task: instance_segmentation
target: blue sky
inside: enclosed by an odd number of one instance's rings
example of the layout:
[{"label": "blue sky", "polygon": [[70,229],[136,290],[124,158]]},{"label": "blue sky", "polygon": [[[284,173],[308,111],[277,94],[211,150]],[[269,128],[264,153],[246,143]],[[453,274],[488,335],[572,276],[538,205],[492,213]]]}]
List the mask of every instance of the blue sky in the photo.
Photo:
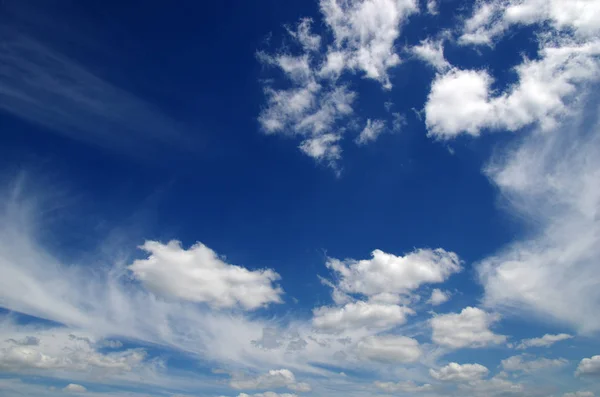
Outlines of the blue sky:
[{"label": "blue sky", "polygon": [[600,0],[354,0],[182,2],[137,1],[101,2],[4,0],[0,5],[0,124],[0,395],[5,396],[309,397],[314,396],[527,396],[592,397],[600,394],[600,272],[600,126],[598,118],[600,71]]}]

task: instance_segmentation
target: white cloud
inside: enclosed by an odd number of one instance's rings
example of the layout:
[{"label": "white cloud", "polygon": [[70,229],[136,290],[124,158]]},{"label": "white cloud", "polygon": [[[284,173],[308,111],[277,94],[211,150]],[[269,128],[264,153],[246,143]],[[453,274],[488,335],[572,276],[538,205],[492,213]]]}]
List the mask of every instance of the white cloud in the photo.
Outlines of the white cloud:
[{"label": "white cloud", "polygon": [[370,336],[363,339],[357,344],[357,348],[359,356],[373,361],[377,361],[387,363],[398,362],[407,363],[416,361],[421,357],[422,352],[418,342],[415,339],[403,336],[389,335],[383,336]]},{"label": "white cloud", "polygon": [[83,393],[87,391],[87,389],[83,386],[78,384],[74,384],[72,383],[63,388],[62,390],[66,392],[75,393]]},{"label": "white cloud", "polygon": [[582,45],[566,40],[557,40],[558,43],[549,42],[542,45],[539,60],[526,60],[515,69],[519,81],[507,89],[505,93],[493,94],[491,87],[493,79],[485,70],[461,70],[454,68],[443,74],[439,74],[434,81],[425,107],[426,123],[430,135],[443,139],[450,139],[462,133],[478,136],[483,129],[514,131],[535,123],[544,129],[552,129],[559,119],[569,113],[569,104],[576,103],[580,93],[577,88],[580,84],[598,79],[600,67],[597,57],[600,53],[600,41],[591,41]]},{"label": "white cloud", "polygon": [[478,1],[475,7],[472,16],[466,20],[459,42],[466,44],[492,44],[494,40],[505,33],[512,25],[526,25],[547,23],[556,31],[573,32],[577,36],[583,38],[592,37],[600,33],[600,6],[596,0],[510,0],[506,1],[496,0]]},{"label": "white cloud", "polygon": [[485,171],[506,200],[508,210],[527,222],[531,232],[527,238],[513,243],[483,261],[477,266],[480,278],[485,288],[485,305],[514,314],[549,318],[567,324],[579,332],[591,332],[600,330],[600,318],[588,314],[600,311],[600,275],[597,270],[597,258],[600,254],[600,222],[597,203],[600,197],[600,189],[596,182],[600,177],[600,129],[597,116],[598,100],[590,87],[580,87],[582,98],[588,99],[574,115],[565,119],[557,128],[545,131],[534,131],[526,135],[519,144],[498,152]]},{"label": "white cloud", "polygon": [[578,366],[576,370],[576,375],[579,376],[596,376],[596,377],[600,376],[600,355],[597,355],[590,358],[586,358],[582,359]]},{"label": "white cloud", "polygon": [[342,332],[347,330],[363,328],[384,330],[406,322],[406,316],[415,313],[409,308],[391,304],[380,304],[358,301],[353,303],[348,303],[342,307],[321,307],[313,310],[314,316],[312,322],[313,326],[322,332],[333,333]]},{"label": "white cloud", "polygon": [[440,283],[444,281],[451,275],[461,270],[460,260],[456,254],[440,248],[435,250],[425,249],[420,249],[403,256],[398,256],[378,250],[372,251],[372,258],[358,261],[350,259],[342,261],[331,257],[327,263],[327,267],[334,271],[339,278],[338,287],[343,292],[371,296],[383,293],[398,294],[407,293],[426,283]]},{"label": "white cloud", "polygon": [[254,378],[240,377],[234,377],[229,381],[229,386],[235,389],[259,390],[262,389],[276,389],[285,387],[291,390],[299,392],[307,392],[311,391],[310,385],[304,382],[297,382],[294,373],[287,369],[280,369],[276,370],[271,370],[267,373]]},{"label": "white cloud", "polygon": [[560,341],[567,340],[574,337],[568,334],[562,333],[557,335],[550,334],[546,334],[539,338],[524,339],[516,348],[522,350],[531,347],[548,347]]},{"label": "white cloud", "polygon": [[443,40],[439,40],[435,41],[430,39],[427,39],[420,42],[420,44],[411,48],[412,54],[419,59],[429,64],[439,72],[447,71],[451,66],[445,58],[443,50]]},{"label": "white cloud", "polygon": [[228,264],[218,257],[214,251],[199,242],[188,249],[183,249],[179,241],[171,241],[167,245],[154,241],[147,241],[141,248],[150,254],[148,258],[134,261],[128,268],[144,286],[158,295],[170,298],[176,298],[194,302],[203,302],[218,308],[228,308],[240,306],[246,309],[255,309],[271,303],[281,303],[282,289],[271,284],[280,278],[278,274],[270,269],[251,271],[242,267]]},{"label": "white cloud", "polygon": [[452,362],[438,370],[430,369],[429,373],[434,379],[442,381],[461,382],[467,382],[482,379],[488,375],[489,371],[485,366],[478,364],[460,364]]},{"label": "white cloud", "polygon": [[382,390],[387,393],[396,393],[400,392],[405,393],[410,393],[427,392],[433,390],[432,385],[428,384],[417,385],[415,382],[411,381],[397,382],[399,383],[389,382],[375,381],[374,384],[377,388]]},{"label": "white cloud", "polygon": [[468,307],[463,309],[460,313],[453,313],[435,316],[430,321],[433,330],[432,339],[435,343],[453,348],[476,347],[482,347],[491,344],[499,344],[506,341],[506,336],[495,334],[488,328],[500,318],[495,315],[489,314],[478,308]]},{"label": "white cloud", "polygon": [[343,53],[347,67],[353,70],[360,70],[369,78],[377,80],[386,88],[392,88],[387,70],[401,63],[400,59],[394,50],[395,41],[399,37],[401,25],[412,14],[418,12],[417,0],[352,0],[348,1],[330,0],[320,0],[320,7],[326,23],[331,29],[335,38],[334,51]]},{"label": "white cloud", "polygon": [[368,119],[366,124],[364,128],[361,132],[359,136],[357,137],[356,142],[359,145],[363,145],[371,142],[376,140],[382,132],[384,132],[386,128],[384,120],[374,120]]},{"label": "white cloud", "polygon": [[593,392],[589,391],[579,391],[575,392],[571,392],[563,394],[563,397],[595,397],[595,395]]},{"label": "white cloud", "polygon": [[526,360],[526,356],[519,355],[510,357],[501,361],[502,368],[506,371],[513,371],[532,372],[552,368],[561,367],[569,363],[564,359],[552,359],[542,358]]},{"label": "white cloud", "polygon": [[436,288],[432,292],[431,296],[427,302],[435,306],[440,305],[448,301],[449,299],[449,295],[448,293]]}]

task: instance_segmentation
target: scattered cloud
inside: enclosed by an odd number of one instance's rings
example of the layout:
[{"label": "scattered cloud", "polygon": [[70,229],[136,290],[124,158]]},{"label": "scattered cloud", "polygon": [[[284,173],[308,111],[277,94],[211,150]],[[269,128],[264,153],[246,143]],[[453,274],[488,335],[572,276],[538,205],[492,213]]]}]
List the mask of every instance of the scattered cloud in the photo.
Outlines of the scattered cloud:
[{"label": "scattered cloud", "polygon": [[579,391],[575,392],[571,392],[563,394],[563,397],[595,397],[595,395],[593,392],[589,391]]},{"label": "scattered cloud", "polygon": [[443,367],[438,370],[430,369],[429,373],[434,379],[442,381],[461,382],[468,382],[482,379],[488,375],[489,371],[485,366],[478,364],[459,364],[453,362]]},{"label": "scattered cloud", "polygon": [[498,316],[487,313],[479,308],[468,307],[463,309],[460,313],[454,313],[439,315],[432,318],[430,322],[433,332],[432,339],[435,343],[453,348],[476,347],[483,347],[492,344],[498,344],[506,342],[506,337],[502,335],[498,335],[492,332],[489,327],[494,323],[499,320]]},{"label": "scattered cloud", "polygon": [[560,341],[567,340],[573,338],[573,336],[568,334],[561,333],[556,335],[550,334],[546,334],[539,338],[524,339],[520,343],[516,348],[520,350],[532,347],[548,347]]}]

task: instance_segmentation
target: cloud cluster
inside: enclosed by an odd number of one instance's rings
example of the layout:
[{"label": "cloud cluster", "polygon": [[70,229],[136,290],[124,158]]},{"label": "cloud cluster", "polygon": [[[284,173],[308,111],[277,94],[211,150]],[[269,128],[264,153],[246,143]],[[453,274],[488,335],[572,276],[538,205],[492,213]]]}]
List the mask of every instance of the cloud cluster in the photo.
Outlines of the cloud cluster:
[{"label": "cloud cluster", "polygon": [[506,371],[515,371],[530,372],[560,367],[561,367],[569,363],[564,359],[556,359],[540,358],[527,360],[527,357],[523,355],[519,355],[510,357],[501,361],[502,368]]},{"label": "cloud cluster", "polygon": [[578,366],[576,370],[576,376],[589,376],[596,377],[600,376],[600,355],[597,355],[590,358],[586,358],[582,359]]},{"label": "cloud cluster", "polygon": [[419,385],[412,381],[396,382],[398,383],[391,382],[387,382],[377,381],[373,383],[377,388],[387,393],[411,393],[426,392],[434,390],[432,384],[425,384]]},{"label": "cloud cluster", "polygon": [[[326,45],[324,38],[312,32],[312,19],[301,19],[295,29],[287,29],[291,40],[301,50],[299,55],[293,55],[288,51],[271,54],[259,51],[258,58],[264,65],[278,68],[290,85],[282,89],[280,84],[272,84],[271,80],[265,82],[264,91],[268,101],[257,119],[266,134],[281,134],[301,137],[300,150],[317,161],[323,162],[338,171],[342,150],[340,144],[343,135],[348,128],[348,123],[340,123],[353,114],[353,105],[358,95],[341,79],[344,72],[360,73],[366,78],[377,81],[386,89],[391,88],[389,69],[399,64],[400,59],[394,48],[395,41],[399,37],[402,24],[410,15],[418,11],[416,0],[320,0],[319,5],[324,23],[333,36],[333,41]],[[384,120],[370,120],[354,142],[363,145],[373,141],[386,129]]]}]

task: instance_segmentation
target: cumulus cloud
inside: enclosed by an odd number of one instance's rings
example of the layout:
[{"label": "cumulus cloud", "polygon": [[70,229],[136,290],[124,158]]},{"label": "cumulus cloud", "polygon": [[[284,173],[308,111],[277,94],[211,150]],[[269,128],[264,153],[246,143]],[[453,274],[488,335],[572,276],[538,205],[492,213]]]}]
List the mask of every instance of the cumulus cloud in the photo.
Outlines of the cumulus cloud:
[{"label": "cumulus cloud", "polygon": [[66,392],[75,393],[83,393],[87,391],[87,389],[83,386],[78,384],[74,384],[72,383],[63,388],[62,390]]},{"label": "cumulus cloud", "polygon": [[489,371],[485,366],[478,364],[460,364],[452,362],[438,370],[430,369],[429,373],[434,379],[442,381],[463,382],[473,381],[481,379],[488,375]]},{"label": "cumulus cloud", "polygon": [[600,377],[600,355],[597,355],[590,358],[586,358],[582,359],[578,366],[576,370],[576,376],[583,376]]},{"label": "cumulus cloud", "polygon": [[312,322],[313,326],[322,332],[334,333],[354,329],[362,328],[383,330],[406,322],[406,316],[415,313],[409,308],[391,304],[380,304],[358,301],[349,303],[341,307],[322,307],[314,309]]},{"label": "cumulus cloud", "polygon": [[420,249],[403,256],[398,256],[378,250],[373,250],[371,259],[358,260],[348,259],[342,261],[331,257],[326,264],[329,269],[333,270],[339,279],[337,286],[342,292],[370,296],[374,296],[382,293],[397,294],[407,293],[426,283],[440,283],[446,280],[449,276],[462,270],[459,257],[455,253],[439,248],[434,250],[426,249]]},{"label": "cumulus cloud", "polygon": [[559,0],[489,0],[476,2],[472,16],[465,21],[459,41],[464,44],[487,45],[493,44],[493,40],[501,36],[512,26],[517,25],[548,24],[557,31],[570,32],[581,38],[592,37],[600,33],[600,5],[593,0],[571,0],[567,1]]},{"label": "cumulus cloud", "polygon": [[271,269],[251,271],[245,268],[225,263],[214,251],[199,242],[188,249],[183,249],[179,241],[171,241],[167,245],[154,241],[147,241],[141,248],[149,254],[148,258],[134,261],[129,267],[136,278],[142,282],[144,286],[160,296],[181,299],[194,302],[202,302],[218,308],[228,308],[240,306],[246,309],[256,309],[271,303],[281,303],[282,289],[272,284],[281,277]]},{"label": "cumulus cloud", "polygon": [[561,367],[569,363],[564,359],[556,359],[540,358],[527,360],[525,355],[519,355],[510,357],[501,361],[502,368],[506,371],[513,371],[532,372],[547,369]]},{"label": "cumulus cloud", "polygon": [[437,288],[433,290],[429,299],[427,302],[435,306],[440,305],[448,301],[449,299],[449,294]]},{"label": "cumulus cloud", "polygon": [[377,388],[387,393],[410,393],[427,392],[433,390],[433,386],[429,384],[425,384],[419,385],[412,381],[408,381],[393,383],[395,382],[389,382],[375,381],[374,384]]},{"label": "cumulus cloud", "polygon": [[370,336],[363,339],[357,344],[357,348],[359,356],[373,361],[377,361],[387,363],[399,362],[404,363],[414,362],[420,358],[422,353],[419,343],[415,339],[403,336],[389,335],[381,336]]},{"label": "cumulus cloud", "polygon": [[435,343],[453,348],[476,347],[483,347],[492,344],[499,344],[506,341],[506,337],[502,335],[497,335],[490,330],[490,326],[497,321],[500,317],[488,313],[478,308],[468,307],[463,309],[460,313],[453,313],[435,316],[430,321],[433,332],[432,339]]},{"label": "cumulus cloud", "polygon": [[518,346],[517,344],[517,349],[522,350],[531,347],[548,347],[560,341],[567,340],[573,338],[573,336],[565,333],[564,333],[554,335],[552,334],[546,334],[539,338],[535,338],[527,339],[522,340]]},{"label": "cumulus cloud", "polygon": [[569,114],[570,109],[569,104],[576,103],[580,93],[577,88],[580,84],[599,78],[600,65],[597,58],[600,53],[600,41],[596,40],[581,44],[564,39],[543,44],[538,60],[526,60],[514,69],[519,81],[507,89],[504,93],[494,94],[491,88],[494,79],[486,70],[464,70],[452,68],[447,72],[437,76],[432,85],[425,108],[426,124],[430,135],[443,139],[450,139],[462,133],[477,136],[484,130],[502,130],[515,131],[535,123],[543,129],[552,129],[561,117]]},{"label": "cumulus cloud", "polygon": [[235,377],[230,380],[229,386],[235,389],[242,389],[251,390],[287,388],[294,391],[301,392],[308,392],[312,390],[309,384],[304,382],[297,382],[294,373],[287,369],[279,369],[277,370],[271,370],[267,373],[254,378],[245,378]]}]

